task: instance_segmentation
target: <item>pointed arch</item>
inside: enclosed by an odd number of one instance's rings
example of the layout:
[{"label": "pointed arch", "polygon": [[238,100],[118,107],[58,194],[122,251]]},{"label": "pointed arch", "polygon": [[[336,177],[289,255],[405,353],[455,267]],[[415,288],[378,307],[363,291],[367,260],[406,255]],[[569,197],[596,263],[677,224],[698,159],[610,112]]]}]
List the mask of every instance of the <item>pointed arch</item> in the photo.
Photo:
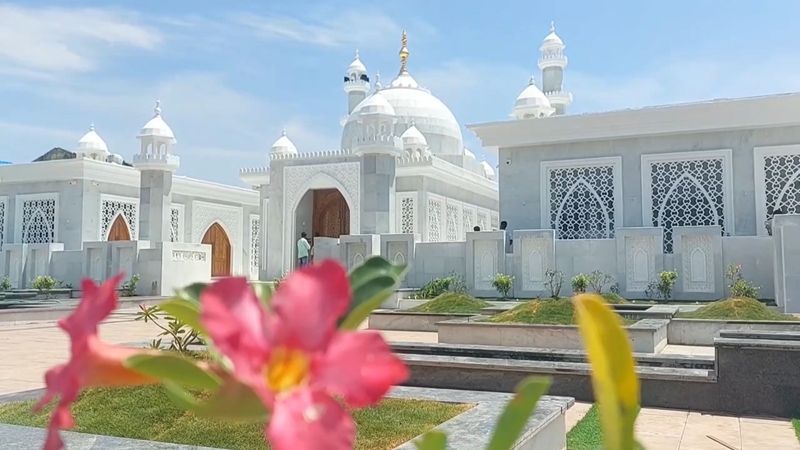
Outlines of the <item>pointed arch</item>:
[{"label": "pointed arch", "polygon": [[130,229],[130,227],[122,211],[118,211],[112,220],[105,237],[107,241],[126,241],[131,240],[132,235]]},{"label": "pointed arch", "polygon": [[[580,221],[574,221],[578,224],[582,223],[582,236],[578,233],[580,238],[610,238],[613,225],[607,209],[602,200],[594,188],[583,178],[579,178],[563,197],[556,214],[556,219],[555,228],[559,235],[562,233],[562,225],[565,225],[563,218],[564,211],[574,211],[576,215],[578,210],[582,210],[586,211],[585,215],[588,220]],[[571,204],[576,200],[572,196],[583,191],[587,192],[592,200],[591,204],[585,204],[579,207]],[[602,228],[602,236],[598,236],[593,233],[595,231],[599,232]],[[595,213],[600,213],[602,217],[597,217]],[[591,220],[591,215],[595,215],[595,220]],[[570,208],[564,208],[569,204]]]},{"label": "pointed arch", "polygon": [[231,276],[231,245],[228,233],[220,222],[214,221],[207,229],[204,234],[201,243],[211,245],[212,249],[211,272],[212,277]]}]

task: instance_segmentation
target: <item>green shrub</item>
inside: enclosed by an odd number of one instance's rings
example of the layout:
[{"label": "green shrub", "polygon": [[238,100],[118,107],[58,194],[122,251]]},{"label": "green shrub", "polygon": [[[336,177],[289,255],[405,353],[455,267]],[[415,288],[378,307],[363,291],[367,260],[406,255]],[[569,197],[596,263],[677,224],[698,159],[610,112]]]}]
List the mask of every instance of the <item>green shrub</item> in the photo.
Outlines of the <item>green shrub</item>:
[{"label": "green shrub", "polygon": [[42,293],[49,295],[50,291],[55,287],[57,283],[56,279],[50,276],[46,275],[40,275],[35,278],[32,283],[32,287]]},{"label": "green shrub", "polygon": [[587,288],[589,285],[589,277],[583,273],[579,273],[572,278],[571,281],[572,288],[574,293],[585,293]]},{"label": "green shrub", "polygon": [[12,284],[10,278],[6,276],[7,277],[3,277],[0,281],[0,292],[8,291],[12,289]]},{"label": "green shrub", "polygon": [[605,273],[599,270],[595,270],[587,277],[587,281],[589,286],[594,292],[598,294],[602,294],[604,289],[608,286],[613,283],[614,279],[611,275]]},{"label": "green shrub", "polygon": [[457,292],[461,293],[466,292],[466,286],[463,280],[459,275],[453,273],[447,277],[435,278],[426,283],[415,295],[414,298],[429,299],[433,299],[447,292]]},{"label": "green shrub", "polygon": [[677,271],[661,271],[656,281],[651,281],[646,288],[645,293],[648,298],[654,298],[657,294],[661,300],[666,302],[670,300],[673,289],[678,277]]},{"label": "green shrub", "polygon": [[507,298],[509,293],[513,287],[513,283],[514,277],[511,275],[501,273],[497,273],[492,281],[492,285],[498,292],[502,298]]},{"label": "green shrub", "polygon": [[120,288],[123,296],[130,297],[136,295],[136,289],[137,285],[140,280],[140,275],[134,274],[130,279],[122,284]]},{"label": "green shrub", "polygon": [[560,293],[563,283],[563,272],[558,270],[548,269],[545,274],[546,279],[544,285],[549,289],[551,293],[551,297],[555,299],[559,298]]},{"label": "green shrub", "polygon": [[685,318],[723,320],[799,320],[790,314],[784,314],[769,308],[764,304],[752,298],[731,298],[710,303],[694,311],[679,313],[678,317]]},{"label": "green shrub", "polygon": [[725,276],[730,281],[728,286],[731,298],[758,298],[760,287],[756,286],[751,282],[747,280],[743,277],[742,268],[740,264],[731,264],[727,267]]}]

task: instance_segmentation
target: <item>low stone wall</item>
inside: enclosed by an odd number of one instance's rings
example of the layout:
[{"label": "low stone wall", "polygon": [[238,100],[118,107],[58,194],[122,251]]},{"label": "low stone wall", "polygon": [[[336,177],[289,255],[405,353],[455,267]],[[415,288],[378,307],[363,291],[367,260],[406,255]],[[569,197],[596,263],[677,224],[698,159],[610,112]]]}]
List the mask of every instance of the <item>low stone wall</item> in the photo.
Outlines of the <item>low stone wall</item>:
[{"label": "low stone wall", "polygon": [[465,319],[475,315],[468,313],[435,313],[403,311],[396,311],[376,310],[369,316],[368,325],[369,329],[392,331],[407,331],[434,332],[438,331],[437,325],[439,322],[456,319]]},{"label": "low stone wall", "polygon": [[800,332],[800,322],[784,321],[749,321],[693,319],[684,319],[674,318],[669,322],[667,333],[668,344],[681,345],[709,346],[714,345],[714,340],[721,331],[791,331]]},{"label": "low stone wall", "polygon": [[[438,337],[440,343],[545,348],[577,350],[583,348],[578,327],[573,325],[540,325],[509,323],[495,323],[482,321],[487,316],[477,316],[472,318],[443,321],[438,323]],[[644,319],[627,328],[634,352],[641,353],[659,353],[667,343],[667,328],[668,320]]]}]

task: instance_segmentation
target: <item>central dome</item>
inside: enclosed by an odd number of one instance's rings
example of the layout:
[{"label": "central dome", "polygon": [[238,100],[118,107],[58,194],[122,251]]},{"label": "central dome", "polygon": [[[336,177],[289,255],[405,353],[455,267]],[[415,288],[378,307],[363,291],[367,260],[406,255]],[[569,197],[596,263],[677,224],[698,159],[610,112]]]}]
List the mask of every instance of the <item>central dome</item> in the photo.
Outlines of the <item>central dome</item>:
[{"label": "central dome", "polygon": [[348,149],[352,148],[356,138],[364,133],[360,124],[359,118],[368,112],[368,106],[373,103],[372,96],[379,95],[385,99],[392,107],[397,118],[394,134],[399,137],[414,123],[415,127],[422,133],[428,144],[431,153],[437,155],[463,155],[463,141],[460,126],[450,109],[440,100],[425,89],[421,88],[410,74],[403,72],[388,87],[384,88],[368,97],[355,107],[345,123],[342,138],[342,148]]}]

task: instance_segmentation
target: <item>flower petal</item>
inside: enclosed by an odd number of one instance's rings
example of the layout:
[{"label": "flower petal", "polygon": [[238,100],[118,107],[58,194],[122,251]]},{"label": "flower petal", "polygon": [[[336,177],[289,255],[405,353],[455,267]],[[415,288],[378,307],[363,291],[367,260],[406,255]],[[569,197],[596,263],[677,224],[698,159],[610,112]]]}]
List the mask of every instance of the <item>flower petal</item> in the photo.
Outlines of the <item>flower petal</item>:
[{"label": "flower petal", "polygon": [[403,382],[408,378],[409,373],[405,364],[391,352],[390,348],[378,332],[340,332],[335,335],[325,353],[314,361],[312,369],[312,384],[334,394],[343,396],[348,405],[358,407],[370,405],[379,401],[393,385]]},{"label": "flower petal", "polygon": [[269,355],[269,348],[266,338],[266,313],[262,304],[244,277],[222,279],[206,288],[201,295],[202,310],[200,320],[216,348],[233,362],[235,375],[241,380],[256,387],[264,384],[262,372]]},{"label": "flower petal", "polygon": [[82,295],[82,300],[72,314],[59,321],[59,326],[69,334],[73,345],[82,344],[87,336],[96,334],[99,323],[103,320],[117,307],[117,287],[124,275],[121,273],[97,286],[91,279],[86,278],[81,281]]},{"label": "flower petal", "polygon": [[283,346],[301,349],[313,352],[323,350],[335,332],[337,321],[347,310],[351,296],[350,286],[345,270],[339,263],[332,260],[327,260],[320,263],[295,271],[282,283],[273,297],[271,304],[275,314],[274,323],[270,322],[271,341],[274,346]]},{"label": "flower petal", "polygon": [[278,398],[267,430],[268,439],[275,450],[349,450],[353,448],[356,430],[354,421],[345,409],[330,396],[319,390],[305,389],[297,389],[287,396]]}]

